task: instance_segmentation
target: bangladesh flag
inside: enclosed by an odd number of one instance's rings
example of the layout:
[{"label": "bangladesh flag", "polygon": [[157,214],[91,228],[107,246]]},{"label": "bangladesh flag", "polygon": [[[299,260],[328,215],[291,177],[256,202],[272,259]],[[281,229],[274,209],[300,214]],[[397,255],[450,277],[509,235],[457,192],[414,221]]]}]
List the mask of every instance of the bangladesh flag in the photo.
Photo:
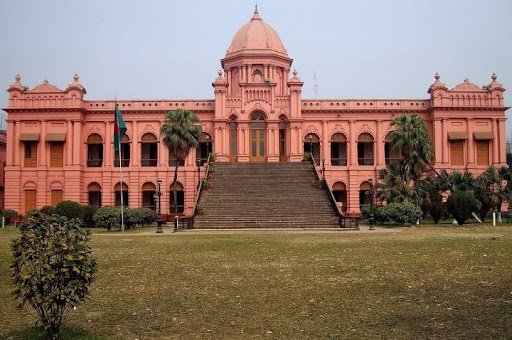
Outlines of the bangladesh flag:
[{"label": "bangladesh flag", "polygon": [[116,152],[119,151],[122,138],[126,133],[127,129],[117,103],[115,105],[115,109],[114,116],[115,114],[114,131],[114,147]]}]

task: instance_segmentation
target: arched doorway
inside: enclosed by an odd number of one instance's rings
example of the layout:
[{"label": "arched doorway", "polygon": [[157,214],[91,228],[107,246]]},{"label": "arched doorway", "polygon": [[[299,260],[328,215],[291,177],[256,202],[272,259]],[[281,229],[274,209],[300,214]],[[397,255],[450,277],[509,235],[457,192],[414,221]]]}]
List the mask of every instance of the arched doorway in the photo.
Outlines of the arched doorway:
[{"label": "arched doorway", "polygon": [[361,183],[359,190],[359,200],[361,207],[361,209],[363,205],[369,205],[371,202],[371,192],[372,186],[368,181],[364,181],[366,182]]},{"label": "arched doorway", "polygon": [[358,138],[357,148],[358,154],[358,165],[374,165],[374,139],[372,135],[368,133],[361,133]]},{"label": "arched doorway", "polygon": [[155,200],[156,188],[155,184],[154,184],[150,182],[147,182],[143,184],[142,189],[142,207],[147,208],[149,208],[155,210]]},{"label": "arched doorway", "polygon": [[320,139],[318,135],[314,133],[309,133],[305,136],[304,141],[304,153],[307,154],[312,154],[313,157],[316,163],[316,164],[320,164],[321,160],[320,159]]},{"label": "arched doorway", "polygon": [[123,206],[128,206],[129,201],[128,188],[127,184],[118,182],[115,186],[114,188],[115,196],[115,206],[121,206],[121,194],[123,198]]},{"label": "arched doorway", "polygon": [[335,133],[331,138],[331,165],[336,166],[347,166],[347,139],[345,135],[341,133]]},{"label": "arched doorway", "polygon": [[238,131],[237,133],[238,128],[238,124],[235,116],[231,116],[229,120],[229,161],[232,162],[236,162],[237,160],[237,152],[238,150],[237,145]]},{"label": "arched doorway", "polygon": [[251,148],[250,155],[250,161],[257,162],[264,162],[266,159],[266,124],[264,115],[261,113],[254,113],[251,119],[250,128],[250,144]]},{"label": "arched doorway", "polygon": [[341,211],[346,214],[347,208],[347,194],[346,185],[342,182],[335,182],[332,188],[332,192],[335,199],[337,203],[341,204]]},{"label": "arched doorway", "polygon": [[[177,210],[178,214],[182,214],[184,211],[184,189],[182,184],[178,182],[177,184],[176,182],[177,200]],[[175,183],[172,183],[169,189],[170,201],[169,199],[170,205],[170,210],[171,214],[174,214],[175,210],[174,199],[174,189]]]},{"label": "arched doorway", "polygon": [[141,167],[152,167],[157,166],[158,160],[158,144],[157,137],[152,133],[145,133],[141,138]]},{"label": "arched doorway", "polygon": [[391,136],[391,132],[386,135],[384,147],[385,160],[385,164],[388,165],[393,162],[399,161],[401,159],[400,152],[394,148],[391,146],[393,146]]},{"label": "arched doorway", "polygon": [[93,182],[88,185],[87,189],[88,193],[88,204],[92,206],[98,207],[102,207],[102,202],[101,187],[97,182]]},{"label": "arched doorway", "polygon": [[214,151],[213,150],[213,146],[212,139],[209,133],[203,132],[201,136],[199,141],[198,152],[198,160],[199,160],[201,165],[202,165],[206,162],[207,162],[209,154]]},{"label": "arched doorway", "polygon": [[87,167],[101,167],[103,163],[103,139],[98,133],[93,133],[87,137]]},{"label": "arched doorway", "polygon": [[287,134],[289,130],[289,123],[286,116],[282,116],[280,117],[279,128],[279,153],[280,161],[283,162],[287,161],[287,153],[288,155],[287,148]]}]

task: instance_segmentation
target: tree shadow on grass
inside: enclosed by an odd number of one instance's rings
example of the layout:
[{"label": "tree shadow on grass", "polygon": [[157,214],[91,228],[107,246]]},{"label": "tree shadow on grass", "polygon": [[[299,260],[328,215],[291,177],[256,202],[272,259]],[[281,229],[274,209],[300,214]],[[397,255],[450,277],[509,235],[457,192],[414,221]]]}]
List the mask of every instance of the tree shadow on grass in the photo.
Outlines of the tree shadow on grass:
[{"label": "tree shadow on grass", "polygon": [[[17,330],[5,335],[0,338],[8,340],[10,339],[15,340],[47,340],[51,339],[46,332],[43,327],[30,327],[21,330]],[[60,335],[59,340],[99,340],[104,338],[94,334],[88,331],[74,327],[62,327]]]}]

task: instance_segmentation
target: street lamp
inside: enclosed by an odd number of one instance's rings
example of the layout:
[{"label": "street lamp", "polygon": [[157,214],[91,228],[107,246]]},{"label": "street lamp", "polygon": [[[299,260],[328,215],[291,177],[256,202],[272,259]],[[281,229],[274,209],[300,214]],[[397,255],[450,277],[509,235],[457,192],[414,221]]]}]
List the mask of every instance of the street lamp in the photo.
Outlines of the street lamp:
[{"label": "street lamp", "polygon": [[161,204],[161,195],[162,197],[161,186],[162,180],[158,179],[157,180],[157,191],[154,196],[157,204],[157,229],[156,233],[163,233],[162,226]]},{"label": "street lamp", "polygon": [[374,190],[373,183],[373,179],[369,178],[368,181],[370,188],[367,192],[369,196],[370,200],[370,210],[369,221],[370,227],[369,225],[369,230],[375,230],[374,223],[374,219],[373,202]]}]

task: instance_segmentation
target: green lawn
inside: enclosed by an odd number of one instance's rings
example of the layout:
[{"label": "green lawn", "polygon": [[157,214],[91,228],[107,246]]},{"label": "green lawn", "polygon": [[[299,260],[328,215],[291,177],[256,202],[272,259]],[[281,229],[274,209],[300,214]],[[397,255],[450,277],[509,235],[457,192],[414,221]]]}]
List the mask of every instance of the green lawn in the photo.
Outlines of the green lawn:
[{"label": "green lawn", "polygon": [[[160,338],[195,339],[211,338],[222,339],[250,338],[303,339],[449,338],[512,339],[512,226],[493,227],[488,225],[459,227],[445,225],[440,227],[419,227],[378,232],[294,233],[281,232],[187,233],[144,234],[138,231],[93,234],[93,247],[99,263],[99,271],[88,301],[69,314],[65,322],[67,338],[96,339],[156,339]],[[10,257],[9,240],[16,236],[16,231],[5,229],[0,232],[0,338],[35,338],[37,332],[32,327],[37,319],[30,310],[18,311],[12,298],[9,267]]]}]

